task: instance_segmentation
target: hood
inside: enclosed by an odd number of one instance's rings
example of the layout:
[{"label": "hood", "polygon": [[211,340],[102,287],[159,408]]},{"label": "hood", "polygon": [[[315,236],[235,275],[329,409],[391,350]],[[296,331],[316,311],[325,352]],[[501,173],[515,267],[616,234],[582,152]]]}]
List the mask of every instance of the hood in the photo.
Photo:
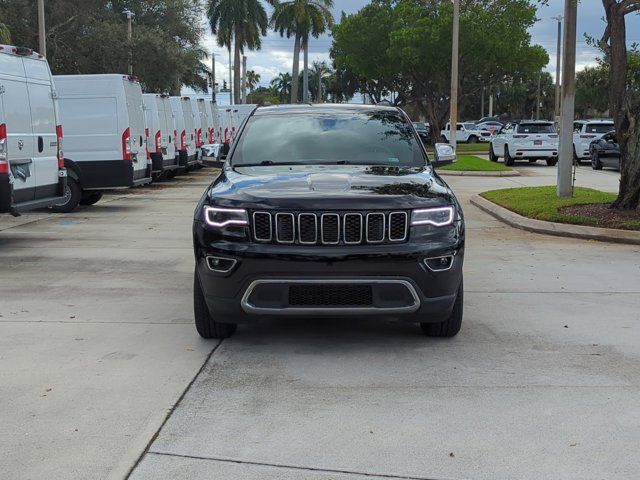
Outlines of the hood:
[{"label": "hood", "polygon": [[232,206],[241,203],[246,208],[285,208],[297,210],[312,210],[317,209],[338,210],[392,209],[405,209],[454,204],[455,200],[449,187],[435,174],[430,166],[409,168],[381,166],[268,166],[225,168],[207,192],[209,199],[220,205]]}]

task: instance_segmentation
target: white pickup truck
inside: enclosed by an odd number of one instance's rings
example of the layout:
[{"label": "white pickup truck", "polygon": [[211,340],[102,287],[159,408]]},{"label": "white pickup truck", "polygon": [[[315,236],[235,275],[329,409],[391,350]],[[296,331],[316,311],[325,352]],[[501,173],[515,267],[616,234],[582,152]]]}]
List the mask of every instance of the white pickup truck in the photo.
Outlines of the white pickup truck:
[{"label": "white pickup truck", "polygon": [[[480,130],[476,124],[471,122],[457,123],[456,142],[459,143],[468,143],[489,142],[491,136],[490,131]],[[451,138],[450,131],[450,123],[447,123],[445,129],[441,131],[441,138],[445,143],[449,143]]]},{"label": "white pickup truck", "polygon": [[574,152],[574,158],[576,163],[580,164],[581,160],[587,159],[591,159],[590,144],[594,141],[599,139],[607,133],[615,129],[613,120],[581,120],[574,122],[574,132],[573,136]]},{"label": "white pickup truck", "polygon": [[518,123],[514,122],[506,124],[500,131],[491,138],[489,150],[489,157],[491,161],[497,162],[499,158],[504,158],[504,163],[509,166],[513,165],[516,159],[526,159],[532,163],[540,159],[545,160],[548,166],[556,166],[558,159],[558,135],[553,122],[547,121],[522,121]]}]

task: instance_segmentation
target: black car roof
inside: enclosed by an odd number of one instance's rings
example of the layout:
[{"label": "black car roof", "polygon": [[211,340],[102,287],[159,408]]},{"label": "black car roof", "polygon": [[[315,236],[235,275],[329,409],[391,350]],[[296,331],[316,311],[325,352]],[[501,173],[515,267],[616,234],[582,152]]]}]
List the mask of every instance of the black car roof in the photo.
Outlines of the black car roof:
[{"label": "black car roof", "polygon": [[377,105],[345,104],[287,104],[285,105],[258,107],[252,115],[257,116],[275,115],[284,114],[288,115],[297,114],[338,114],[361,113],[373,113],[394,112],[396,113],[400,110],[396,107]]}]

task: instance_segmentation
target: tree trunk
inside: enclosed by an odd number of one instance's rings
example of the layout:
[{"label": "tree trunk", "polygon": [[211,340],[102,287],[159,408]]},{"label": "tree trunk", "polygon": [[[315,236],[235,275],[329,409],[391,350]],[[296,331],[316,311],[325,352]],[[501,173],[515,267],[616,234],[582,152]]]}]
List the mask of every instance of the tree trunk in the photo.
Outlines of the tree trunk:
[{"label": "tree trunk", "polygon": [[241,104],[241,46],[243,36],[239,30],[238,26],[235,31],[234,56],[234,77],[233,82],[234,104]]},{"label": "tree trunk", "polygon": [[301,39],[299,34],[297,32],[295,36],[294,49],[293,64],[292,73],[291,96],[291,103],[298,103],[298,96],[299,74],[299,60]]},{"label": "tree trunk", "polygon": [[303,40],[304,56],[304,62],[303,79],[303,100],[305,103],[309,101],[309,79],[308,56],[308,38]]},{"label": "tree trunk", "polygon": [[612,205],[613,208],[624,210],[633,210],[638,208],[640,201],[640,147],[638,143],[640,139],[640,126],[630,111],[630,105],[627,90],[628,62],[626,40],[626,31],[625,14],[621,5],[614,0],[603,0],[606,14],[609,45],[607,56],[610,66],[610,105],[620,148],[621,176],[618,197]]}]

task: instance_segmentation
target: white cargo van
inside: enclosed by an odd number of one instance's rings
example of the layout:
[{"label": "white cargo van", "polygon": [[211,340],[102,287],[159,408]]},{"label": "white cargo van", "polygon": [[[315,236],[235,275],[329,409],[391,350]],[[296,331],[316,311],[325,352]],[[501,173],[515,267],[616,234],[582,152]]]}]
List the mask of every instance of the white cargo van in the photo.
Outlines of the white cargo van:
[{"label": "white cargo van", "polygon": [[176,159],[174,143],[174,129],[173,115],[168,96],[157,94],[143,94],[143,101],[145,113],[146,127],[148,132],[147,139],[148,147],[152,163],[152,171],[154,179],[158,179],[166,177],[169,171],[176,170],[179,166]]},{"label": "white cargo van", "polygon": [[205,144],[210,142],[210,129],[211,123],[210,114],[210,110],[207,104],[207,101],[203,98],[198,98],[197,101],[198,111],[200,118],[201,125],[199,138],[200,142],[199,148],[200,147]]},{"label": "white cargo van", "polygon": [[117,74],[99,74],[95,75],[69,75],[53,76],[59,98],[61,118],[65,129],[65,165],[67,169],[70,194],[63,204],[56,206],[53,210],[64,212],[72,211],[79,203],[90,205],[100,200],[103,190],[131,187],[151,182],[151,162],[148,158],[142,95],[141,87],[136,78]]},{"label": "white cargo van", "polygon": [[221,143],[220,134],[220,120],[216,104],[212,101],[209,101],[208,104],[210,111],[211,118],[211,122],[210,127],[211,127],[209,143],[213,144],[217,143]]},{"label": "white cargo van", "polygon": [[175,150],[175,160],[179,167],[179,170],[184,170],[187,160],[187,149],[184,116],[182,108],[182,101],[180,97],[169,97],[174,123],[174,136],[175,140],[174,144]]},{"label": "white cargo van", "polygon": [[195,147],[196,151],[195,156],[196,162],[196,166],[201,164],[199,151],[202,144],[202,131],[203,127],[200,113],[198,103],[198,99],[194,97],[186,97],[189,99],[193,113],[194,127]]},{"label": "white cargo van", "polygon": [[181,147],[185,147],[179,150],[180,154],[180,167],[185,170],[189,170],[197,165],[197,160],[195,116],[193,106],[189,97],[171,97],[174,108],[174,112],[177,116],[181,109],[184,126],[181,135]]},{"label": "white cargo van", "polygon": [[0,44],[0,213],[9,213],[17,215],[21,212],[37,208],[48,207],[60,202],[64,197],[66,186],[66,173],[62,156],[62,128],[58,120],[56,96],[49,67],[43,56],[29,49]]}]

